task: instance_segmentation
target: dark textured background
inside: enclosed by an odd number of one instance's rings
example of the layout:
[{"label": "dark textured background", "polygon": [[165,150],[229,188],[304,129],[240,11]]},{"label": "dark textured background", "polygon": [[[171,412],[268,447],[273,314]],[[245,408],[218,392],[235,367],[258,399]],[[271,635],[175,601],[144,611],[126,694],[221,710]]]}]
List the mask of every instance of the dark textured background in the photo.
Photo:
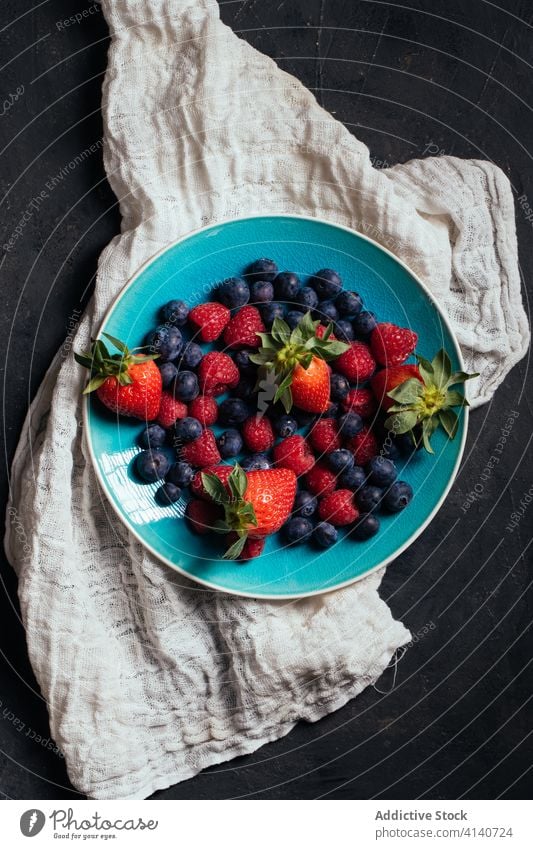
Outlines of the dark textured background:
[{"label": "dark textured background", "polygon": [[[314,725],[302,724],[281,741],[157,794],[156,798],[223,798],[245,796],[264,798],[414,798],[419,797],[524,798],[531,794],[532,693],[528,548],[533,506],[513,533],[504,530],[510,515],[533,483],[527,452],[531,434],[531,411],[525,391],[528,361],[524,359],[512,372],[491,405],[473,413],[464,465],[445,506],[423,536],[389,569],[382,590],[393,610],[420,637],[393,672],[338,712]],[[532,158],[533,9],[527,0],[506,0],[504,9],[483,0],[409,0],[409,4],[348,0],[240,0],[220,4],[225,22],[315,91],[320,102],[367,144],[378,168],[435,152],[491,159],[507,173],[517,196],[527,193],[533,205]],[[100,93],[108,43],[106,27],[98,8],[80,23],[61,30],[55,23],[95,4],[58,0],[3,0],[1,99],[25,88],[11,108],[0,107],[2,210],[0,245],[4,243],[32,198],[76,155],[101,138]],[[99,151],[62,180],[27,226],[15,249],[2,258],[2,307],[0,341],[5,348],[4,414],[5,461],[11,459],[27,407],[52,357],[68,332],[69,316],[85,304],[100,251],[120,227],[115,199],[105,180]],[[31,739],[34,732],[48,738],[47,714],[28,661],[12,570],[2,565],[0,688],[0,791],[8,798],[75,798],[61,759]],[[498,441],[510,410],[519,412],[498,468],[484,484],[482,496],[466,513],[462,508]],[[533,270],[532,224],[516,207],[522,276],[529,284]]]}]

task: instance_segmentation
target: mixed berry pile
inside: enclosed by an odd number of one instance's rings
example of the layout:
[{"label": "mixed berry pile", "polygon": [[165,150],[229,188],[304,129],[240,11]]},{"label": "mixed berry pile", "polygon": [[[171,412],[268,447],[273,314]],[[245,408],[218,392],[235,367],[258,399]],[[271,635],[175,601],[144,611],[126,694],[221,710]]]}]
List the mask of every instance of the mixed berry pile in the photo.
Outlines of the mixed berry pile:
[{"label": "mixed berry pile", "polygon": [[214,286],[211,301],[190,307],[183,300],[172,300],[161,308],[160,321],[137,354],[114,337],[106,336],[118,353],[111,354],[102,339],[94,342],[90,351],[75,356],[92,373],[86,392],[93,391],[113,411],[145,420],[134,471],[144,482],[162,482],[154,496],[160,505],[169,505],[185,497],[187,522],[194,533],[220,532],[226,539],[226,558],[245,560],[260,555],[267,535],[280,531],[288,545],[309,541],[322,549],[335,545],[342,528],[355,540],[366,540],[379,532],[381,512],[396,513],[406,508],[414,495],[410,484],[398,478],[397,459],[409,457],[422,447],[431,452],[430,436],[440,424],[453,439],[459,422],[452,407],[467,404],[462,394],[450,388],[472,376],[452,371],[449,356],[441,349],[432,362],[417,356],[417,363],[406,363],[417,345],[417,333],[380,320],[365,307],[359,293],[346,289],[337,271],[323,268],[303,283],[294,272],[280,271],[272,259],[258,259],[245,269],[243,277],[233,277]]}]

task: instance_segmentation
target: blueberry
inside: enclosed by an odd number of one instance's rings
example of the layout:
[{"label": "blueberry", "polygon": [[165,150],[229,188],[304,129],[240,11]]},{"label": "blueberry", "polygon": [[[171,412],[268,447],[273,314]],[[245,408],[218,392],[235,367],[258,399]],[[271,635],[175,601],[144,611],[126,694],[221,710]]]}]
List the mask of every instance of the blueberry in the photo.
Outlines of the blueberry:
[{"label": "blueberry", "polygon": [[339,411],[339,403],[331,402],[328,407],[327,410],[320,414],[320,418],[337,418]]},{"label": "blueberry", "polygon": [[284,533],[286,540],[290,543],[298,543],[309,537],[313,530],[313,526],[309,520],[300,516],[294,516],[288,520],[284,526]]},{"label": "blueberry", "polygon": [[241,373],[249,373],[254,371],[257,367],[250,360],[250,355],[254,352],[251,350],[243,349],[236,352],[233,357],[235,363],[237,367]]},{"label": "blueberry", "polygon": [[215,290],[215,294],[220,302],[230,309],[237,309],[247,304],[250,298],[250,292],[249,287],[246,281],[237,277],[231,277],[219,283]]},{"label": "blueberry", "polygon": [[166,362],[161,364],[160,369],[161,376],[162,380],[162,387],[165,389],[169,387],[177,375],[178,374],[178,370],[175,365],[171,362]]},{"label": "blueberry", "polygon": [[334,335],[342,341],[349,342],[355,340],[355,333],[351,322],[345,319],[341,319],[336,322],[334,329]]},{"label": "blueberry", "polygon": [[252,303],[263,303],[272,302],[274,295],[274,288],[272,282],[264,280],[256,280],[250,283],[250,299]]},{"label": "blueberry", "polygon": [[330,453],[327,458],[331,469],[337,473],[341,473],[354,465],[354,457],[351,451],[340,448],[342,449],[337,449]]},{"label": "blueberry", "polygon": [[254,260],[245,270],[245,277],[249,280],[255,280],[259,279],[267,281],[273,281],[278,273],[278,268],[276,264],[273,260],[265,258]]},{"label": "blueberry", "polygon": [[353,527],[352,533],[355,538],[359,540],[365,540],[370,538],[378,532],[380,525],[378,517],[372,513],[362,514]]},{"label": "blueberry", "polygon": [[413,497],[413,491],[411,486],[407,482],[399,480],[393,483],[385,494],[384,500],[384,504],[387,509],[392,512],[399,512],[407,506]]},{"label": "blueberry", "polygon": [[363,303],[359,294],[353,291],[344,290],[339,293],[336,298],[335,303],[339,313],[344,316],[358,316],[362,310]]},{"label": "blueberry", "polygon": [[303,318],[305,314],[304,312],[296,310],[290,310],[285,317],[285,321],[291,329],[295,329],[295,328]]},{"label": "blueberry", "polygon": [[166,482],[156,491],[155,498],[158,503],[163,506],[167,506],[178,501],[181,496],[181,489],[172,483]]},{"label": "blueberry", "polygon": [[295,434],[298,428],[298,422],[293,416],[287,415],[282,415],[274,420],[274,427],[277,434],[282,438],[289,437]]},{"label": "blueberry", "polygon": [[192,441],[200,436],[203,429],[201,423],[196,418],[190,417],[186,417],[179,420],[175,423],[174,429],[176,441],[187,442]]},{"label": "blueberry", "polygon": [[147,344],[151,354],[158,354],[160,363],[176,359],[179,355],[183,346],[182,334],[178,328],[171,325],[160,325],[147,336]]},{"label": "blueberry", "polygon": [[259,453],[246,456],[239,465],[246,471],[266,470],[272,467],[272,464],[266,455],[262,453]]},{"label": "blueberry", "polygon": [[241,398],[228,398],[219,405],[219,422],[223,425],[227,425],[233,427],[242,423],[250,414],[248,406]]},{"label": "blueberry", "polygon": [[376,316],[372,312],[366,311],[362,311],[353,321],[353,326],[355,333],[359,336],[364,338],[368,337],[375,328],[377,324]]},{"label": "blueberry", "polygon": [[369,473],[369,479],[371,484],[380,487],[389,487],[396,479],[398,474],[396,467],[392,461],[382,456],[376,456],[369,461],[367,469]]},{"label": "blueberry", "polygon": [[162,307],[160,314],[163,322],[177,326],[184,326],[187,320],[189,312],[189,308],[183,300],[171,300]]},{"label": "blueberry", "polygon": [[378,507],[383,497],[383,489],[370,485],[365,485],[356,493],[355,498],[359,508],[363,513],[371,512]]},{"label": "blueberry", "polygon": [[277,302],[268,302],[260,305],[259,309],[264,323],[269,326],[272,324],[275,318],[284,318],[284,310],[281,304]]},{"label": "blueberry", "polygon": [[400,434],[395,436],[394,440],[402,455],[406,456],[410,456],[422,447],[421,430],[416,426],[413,431],[415,439],[413,440],[411,433]]},{"label": "blueberry", "polygon": [[307,310],[313,310],[318,304],[318,297],[314,289],[308,286],[306,286],[301,288],[297,294],[296,299],[297,303],[299,304]]},{"label": "blueberry", "polygon": [[339,317],[337,309],[332,301],[324,301],[318,305],[318,306],[313,312],[313,318],[320,320],[323,324],[327,324],[330,322],[336,322]]},{"label": "blueberry", "polygon": [[274,289],[275,297],[282,301],[289,302],[294,301],[300,287],[300,281],[297,275],[291,272],[284,271],[278,274],[274,280]]},{"label": "blueberry", "polygon": [[359,414],[352,412],[348,412],[339,418],[339,431],[344,437],[349,438],[353,437],[363,429],[363,420]]},{"label": "blueberry", "polygon": [[292,408],[292,414],[296,419],[298,423],[299,428],[301,428],[309,426],[315,422],[316,418],[315,414],[296,408]]},{"label": "blueberry", "polygon": [[390,460],[395,461],[401,458],[402,453],[397,443],[396,439],[389,435],[388,435],[383,443],[381,450],[382,456]]},{"label": "blueberry", "polygon": [[170,463],[165,453],[157,449],[155,450],[146,450],[139,453],[135,459],[135,468],[140,477],[145,481],[151,483],[164,478],[169,468]]},{"label": "blueberry", "polygon": [[203,357],[203,351],[199,344],[190,341],[186,346],[182,354],[180,361],[180,366],[184,366],[188,369],[193,369],[198,366]]},{"label": "blueberry", "polygon": [[348,380],[343,376],[339,374],[333,373],[330,379],[330,395],[333,400],[338,401],[342,400],[348,394],[350,387]]},{"label": "blueberry", "polygon": [[162,447],[166,440],[166,431],[159,424],[149,424],[142,433],[139,440],[142,447],[147,449],[152,448],[158,448]]},{"label": "blueberry", "polygon": [[346,488],[355,491],[364,485],[366,481],[366,473],[362,467],[355,465],[344,470],[339,479],[339,487]]},{"label": "blueberry", "polygon": [[217,445],[220,453],[223,458],[227,458],[234,457],[242,451],[243,445],[243,440],[238,430],[232,428],[225,431],[216,438]]},{"label": "blueberry", "polygon": [[199,395],[199,389],[198,378],[193,372],[185,370],[178,372],[172,387],[173,394],[176,399],[186,403],[191,401]]},{"label": "blueberry", "polygon": [[310,279],[309,284],[315,291],[319,299],[322,300],[336,297],[342,288],[342,282],[341,278],[337,272],[331,269],[326,268],[320,270]]},{"label": "blueberry", "polygon": [[178,487],[187,487],[190,483],[195,473],[193,468],[189,463],[182,461],[178,461],[171,466],[166,476],[167,481]]},{"label": "blueberry", "polygon": [[299,490],[296,495],[293,507],[293,512],[302,516],[305,518],[310,518],[317,511],[318,502],[317,498],[309,492],[304,490]]},{"label": "blueberry", "polygon": [[239,381],[236,387],[234,387],[231,391],[232,396],[239,399],[248,400],[255,394],[256,379],[250,375],[244,375]]},{"label": "blueberry", "polygon": [[313,532],[313,539],[321,548],[327,548],[335,544],[338,538],[338,533],[337,528],[327,522],[320,522],[315,528]]}]

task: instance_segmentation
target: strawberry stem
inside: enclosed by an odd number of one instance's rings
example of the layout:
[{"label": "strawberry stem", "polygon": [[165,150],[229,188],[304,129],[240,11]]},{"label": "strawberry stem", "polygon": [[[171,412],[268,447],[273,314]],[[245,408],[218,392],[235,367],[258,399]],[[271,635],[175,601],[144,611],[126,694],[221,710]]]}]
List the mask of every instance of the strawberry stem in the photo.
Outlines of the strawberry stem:
[{"label": "strawberry stem", "polygon": [[321,320],[313,321],[309,311],[293,330],[280,318],[275,319],[270,333],[259,333],[262,344],[258,352],[250,357],[251,361],[259,366],[258,389],[263,381],[277,384],[274,402],[281,401],[287,413],[291,410],[293,402],[291,388],[294,370],[298,364],[307,370],[315,356],[326,361],[337,358],[349,348],[347,344],[330,338],[333,326],[329,324],[322,338],[317,337],[316,332]]},{"label": "strawberry stem", "polygon": [[238,534],[238,538],[223,555],[224,559],[236,559],[242,551],[251,527],[257,527],[257,520],[254,508],[251,502],[245,500],[244,497],[248,484],[246,473],[237,463],[229,475],[227,483],[229,488],[229,493],[218,477],[213,474],[202,472],[201,477],[204,488],[214,501],[222,506],[224,510],[224,519],[216,521],[215,530],[220,533],[226,533],[234,531]]},{"label": "strawberry stem", "polygon": [[423,446],[428,453],[434,453],[430,441],[433,434],[438,427],[442,426],[450,439],[456,438],[459,421],[457,414],[452,408],[469,406],[464,394],[450,388],[480,375],[461,372],[453,372],[450,358],[445,349],[440,349],[431,362],[417,355],[419,371],[422,379],[410,378],[397,386],[386,394],[396,403],[388,409],[390,414],[385,423],[387,428],[397,434],[410,432],[415,440],[412,430],[416,425],[421,425]]},{"label": "strawberry stem", "polygon": [[121,386],[130,385],[133,381],[129,373],[130,366],[156,359],[159,354],[135,354],[134,351],[143,349],[138,347],[131,351],[122,341],[106,333],[102,333],[120,353],[111,355],[103,340],[91,340],[91,350],[73,354],[76,362],[90,371],[90,378],[82,394],[89,394],[97,389],[110,377],[115,377]]}]

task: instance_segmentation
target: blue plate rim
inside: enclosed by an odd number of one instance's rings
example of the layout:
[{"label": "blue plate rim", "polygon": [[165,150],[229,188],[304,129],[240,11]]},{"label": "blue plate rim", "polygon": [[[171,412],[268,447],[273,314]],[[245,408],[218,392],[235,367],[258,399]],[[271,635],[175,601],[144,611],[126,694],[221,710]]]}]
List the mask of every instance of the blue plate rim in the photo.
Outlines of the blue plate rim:
[{"label": "blue plate rim", "polygon": [[[334,592],[366,578],[391,563],[416,541],[433,520],[442,506],[454,483],[462,460],[467,436],[469,420],[469,407],[463,407],[463,424],[462,433],[453,470],[440,498],[431,512],[413,534],[389,556],[365,572],[329,587],[304,592],[267,594],[233,589],[211,582],[191,573],[164,556],[143,539],[142,535],[133,528],[115,502],[100,468],[92,442],[89,410],[90,406],[88,395],[83,397],[83,428],[90,457],[95,474],[108,502],[123,525],[156,559],[193,582],[212,590],[239,597],[278,601],[316,596]],[[100,322],[96,337],[100,336],[115,308],[141,274],[164,254],[190,238],[219,228],[227,224],[276,218],[281,218],[318,223],[349,233],[369,243],[392,259],[411,275],[435,309],[450,335],[460,367],[465,370],[463,356],[455,333],[448,318],[430,290],[415,272],[401,259],[370,237],[352,228],[318,217],[285,213],[263,213],[258,215],[233,217],[193,230],[162,248],[148,259],[136,270],[110,304]],[[465,395],[468,401],[467,388],[465,384]]]}]

